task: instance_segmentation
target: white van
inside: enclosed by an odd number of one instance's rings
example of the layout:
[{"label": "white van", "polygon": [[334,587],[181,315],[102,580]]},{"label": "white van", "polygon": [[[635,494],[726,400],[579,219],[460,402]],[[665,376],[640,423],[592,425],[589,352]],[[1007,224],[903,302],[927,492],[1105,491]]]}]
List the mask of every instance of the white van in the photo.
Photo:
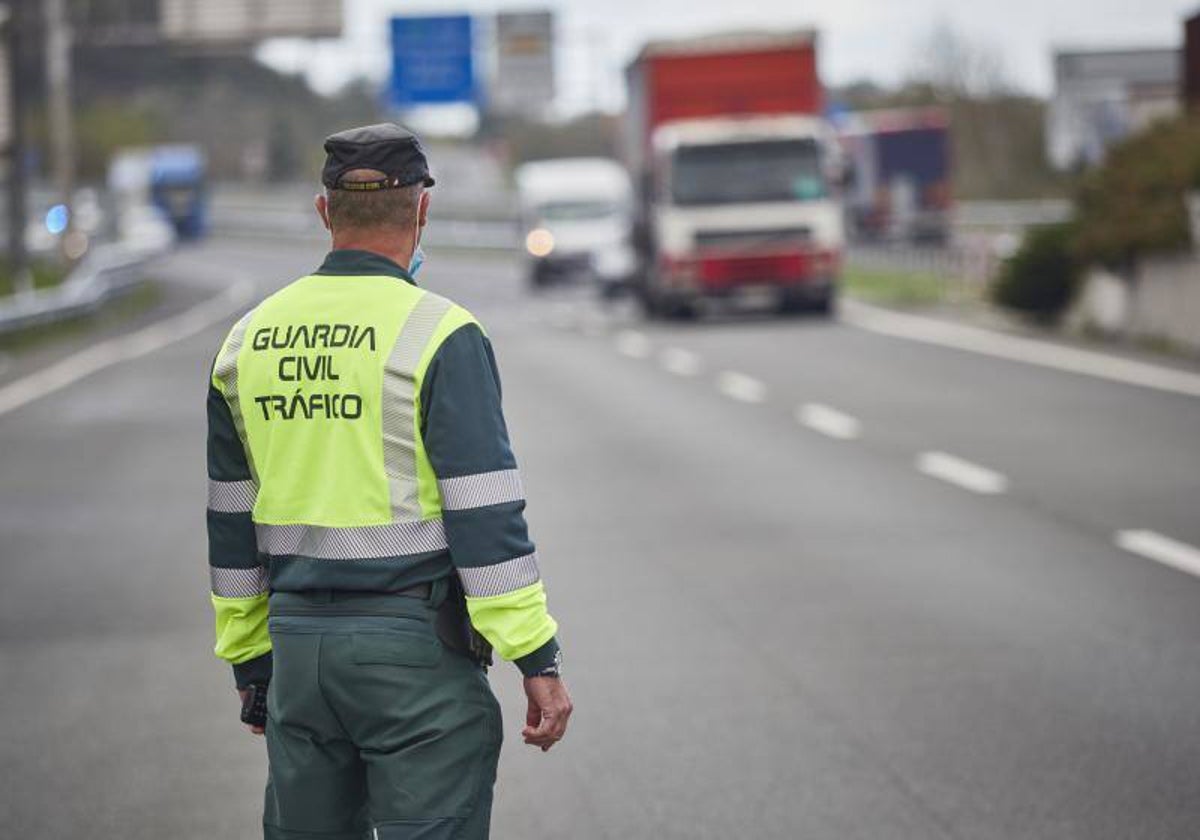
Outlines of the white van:
[{"label": "white van", "polygon": [[556,282],[581,279],[597,282],[607,291],[615,290],[628,282],[636,268],[636,259],[631,242],[633,214],[633,193],[630,180],[624,168],[615,161],[603,158],[565,158],[525,163],[516,169],[516,177],[529,283],[537,289]]}]

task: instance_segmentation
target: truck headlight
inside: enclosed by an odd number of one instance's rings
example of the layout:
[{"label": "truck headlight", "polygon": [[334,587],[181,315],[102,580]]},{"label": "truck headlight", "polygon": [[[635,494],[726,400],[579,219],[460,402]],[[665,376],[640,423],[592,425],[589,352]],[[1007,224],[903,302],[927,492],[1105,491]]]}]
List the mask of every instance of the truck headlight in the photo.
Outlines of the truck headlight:
[{"label": "truck headlight", "polygon": [[555,245],[553,236],[549,231],[544,228],[535,228],[528,233],[525,240],[525,245],[528,252],[532,257],[541,258],[548,256],[553,250]]}]

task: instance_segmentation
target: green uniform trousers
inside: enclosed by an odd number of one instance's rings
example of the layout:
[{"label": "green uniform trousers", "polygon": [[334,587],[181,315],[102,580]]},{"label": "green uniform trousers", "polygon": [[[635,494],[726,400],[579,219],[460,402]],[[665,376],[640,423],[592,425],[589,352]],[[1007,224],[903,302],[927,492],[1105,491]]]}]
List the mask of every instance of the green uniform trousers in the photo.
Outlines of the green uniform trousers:
[{"label": "green uniform trousers", "polygon": [[499,708],[482,667],[441,645],[434,628],[435,606],[429,598],[326,591],[272,594],[269,624],[274,654],[274,672],[268,694],[267,743],[270,769],[264,812],[264,836],[269,840],[303,838],[403,840],[473,840],[488,837],[492,796],[502,736]]}]

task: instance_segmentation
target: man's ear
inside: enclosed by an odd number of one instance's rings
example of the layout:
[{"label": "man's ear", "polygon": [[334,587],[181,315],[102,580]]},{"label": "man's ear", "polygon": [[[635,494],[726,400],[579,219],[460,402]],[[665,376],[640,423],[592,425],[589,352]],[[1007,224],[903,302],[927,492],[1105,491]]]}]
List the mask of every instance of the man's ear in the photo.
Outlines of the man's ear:
[{"label": "man's ear", "polygon": [[422,227],[426,225],[428,212],[430,201],[430,193],[427,191],[422,191],[419,201],[419,209],[418,224]]},{"label": "man's ear", "polygon": [[331,225],[328,216],[328,204],[327,199],[324,193],[319,193],[314,200],[314,206],[321,220],[324,227],[327,231],[331,231]]}]

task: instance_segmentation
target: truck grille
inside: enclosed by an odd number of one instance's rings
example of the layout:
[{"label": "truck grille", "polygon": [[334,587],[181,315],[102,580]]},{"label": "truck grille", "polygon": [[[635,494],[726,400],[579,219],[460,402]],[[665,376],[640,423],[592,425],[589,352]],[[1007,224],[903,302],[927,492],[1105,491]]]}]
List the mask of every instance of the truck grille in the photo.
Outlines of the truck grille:
[{"label": "truck grille", "polygon": [[811,229],[807,227],[794,227],[778,229],[734,231],[699,231],[695,236],[695,246],[698,251],[717,251],[729,253],[776,251],[790,247],[807,246],[811,239]]}]

